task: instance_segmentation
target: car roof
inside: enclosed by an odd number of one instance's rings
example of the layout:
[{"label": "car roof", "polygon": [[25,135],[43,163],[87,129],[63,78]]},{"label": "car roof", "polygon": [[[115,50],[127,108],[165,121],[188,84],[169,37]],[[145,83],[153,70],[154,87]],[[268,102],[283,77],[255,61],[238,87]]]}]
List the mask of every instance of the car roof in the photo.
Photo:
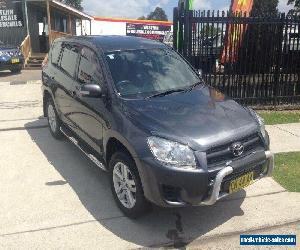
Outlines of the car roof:
[{"label": "car roof", "polygon": [[148,39],[138,37],[128,36],[80,36],[76,37],[64,38],[60,40],[67,41],[86,41],[94,44],[102,49],[104,53],[108,52],[117,51],[131,50],[142,49],[163,48],[167,47],[163,43]]}]

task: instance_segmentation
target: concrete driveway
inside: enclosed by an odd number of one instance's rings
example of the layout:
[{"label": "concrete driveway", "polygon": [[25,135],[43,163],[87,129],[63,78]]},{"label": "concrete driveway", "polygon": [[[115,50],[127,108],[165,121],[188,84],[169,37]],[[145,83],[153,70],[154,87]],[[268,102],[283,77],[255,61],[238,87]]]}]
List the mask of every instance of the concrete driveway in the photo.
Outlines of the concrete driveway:
[{"label": "concrete driveway", "polygon": [[20,73],[12,73],[9,71],[0,71],[0,82],[11,82],[12,84],[16,84],[28,81],[32,81],[41,80],[41,71],[39,70],[24,70]]},{"label": "concrete driveway", "polygon": [[[46,120],[42,118],[42,108],[40,88],[40,84],[12,85],[6,83],[1,85],[0,77],[0,199],[0,249],[132,249],[136,248],[168,246],[178,248],[201,248],[225,244],[229,248],[236,249],[239,244],[239,233],[259,230],[276,232],[299,233],[300,209],[300,194],[287,192],[270,178],[265,179],[256,183],[247,189],[211,207],[198,207],[179,209],[163,209],[155,207],[152,213],[138,220],[131,220],[123,216],[114,203],[106,174],[96,167],[71,144],[67,140],[57,141],[52,138],[46,126]],[[228,243],[219,240],[223,238],[232,240]]]}]

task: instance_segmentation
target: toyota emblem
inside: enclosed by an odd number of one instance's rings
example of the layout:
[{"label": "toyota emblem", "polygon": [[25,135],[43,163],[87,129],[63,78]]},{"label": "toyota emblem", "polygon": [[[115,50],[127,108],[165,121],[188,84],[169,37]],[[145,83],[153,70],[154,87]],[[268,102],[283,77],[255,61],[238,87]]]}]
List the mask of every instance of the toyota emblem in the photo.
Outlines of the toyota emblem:
[{"label": "toyota emblem", "polygon": [[236,157],[238,157],[242,155],[244,151],[244,145],[242,143],[238,142],[235,143],[231,145],[231,150],[232,154]]}]

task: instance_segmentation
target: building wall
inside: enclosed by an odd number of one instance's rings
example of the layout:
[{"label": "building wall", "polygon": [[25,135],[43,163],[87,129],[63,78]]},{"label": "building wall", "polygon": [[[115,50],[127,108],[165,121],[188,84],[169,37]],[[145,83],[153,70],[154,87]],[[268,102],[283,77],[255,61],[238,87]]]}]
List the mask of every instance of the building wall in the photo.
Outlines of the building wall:
[{"label": "building wall", "polygon": [[117,22],[101,21],[93,20],[92,23],[92,35],[126,35],[126,22]]},{"label": "building wall", "polygon": [[[8,44],[19,46],[25,38],[27,35],[26,21],[25,8],[25,0],[21,0],[19,1],[15,1],[15,2],[19,2],[22,7],[21,6],[21,10],[23,15],[23,26],[19,27],[0,27],[0,40],[5,43]],[[0,19],[2,18],[6,18],[5,15],[0,15]],[[12,0],[7,0],[7,2],[13,2]],[[7,7],[7,9],[12,9],[9,7]],[[3,8],[0,9],[3,10]]]}]

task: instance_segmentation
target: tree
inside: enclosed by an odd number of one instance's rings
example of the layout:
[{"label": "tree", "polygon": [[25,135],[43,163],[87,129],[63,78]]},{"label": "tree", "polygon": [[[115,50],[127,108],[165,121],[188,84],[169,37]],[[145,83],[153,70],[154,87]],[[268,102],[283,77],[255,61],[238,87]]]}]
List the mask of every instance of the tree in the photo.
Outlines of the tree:
[{"label": "tree", "polygon": [[144,20],[148,19],[144,16],[142,16],[137,19],[139,20]]},{"label": "tree", "polygon": [[151,20],[164,21],[168,21],[168,18],[165,12],[162,8],[158,7],[156,7],[154,11],[150,13],[147,17],[147,20]]},{"label": "tree", "polygon": [[300,0],[289,0],[288,3],[290,5],[294,5],[294,9],[290,11],[292,12],[289,13],[300,13]]},{"label": "tree", "polygon": [[59,0],[62,2],[70,6],[79,10],[83,10],[82,3],[83,0]]},{"label": "tree", "polygon": [[278,9],[277,9],[279,2],[279,0],[254,0],[254,3],[253,8],[251,14],[253,16],[260,16],[268,14],[269,15],[275,15],[278,13]]}]

